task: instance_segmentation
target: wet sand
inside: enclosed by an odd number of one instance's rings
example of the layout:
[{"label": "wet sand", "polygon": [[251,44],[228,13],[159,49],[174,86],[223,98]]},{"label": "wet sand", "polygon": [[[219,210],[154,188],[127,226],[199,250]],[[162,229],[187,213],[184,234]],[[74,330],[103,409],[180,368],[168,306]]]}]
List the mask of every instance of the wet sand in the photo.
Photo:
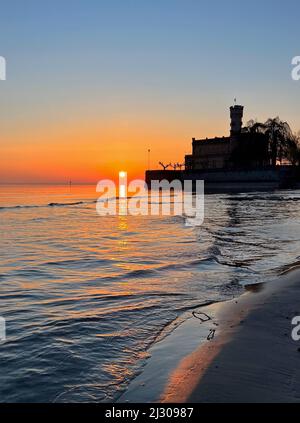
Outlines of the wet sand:
[{"label": "wet sand", "polygon": [[[292,328],[291,321],[296,316],[300,316],[300,270],[294,270],[265,286],[253,287],[252,292],[248,292],[235,300],[202,308],[196,311],[201,314],[192,315],[170,335],[152,348],[151,357],[140,376],[136,378],[118,401],[122,402],[170,402],[219,403],[246,402],[300,402],[300,342],[293,341],[291,336]],[[206,319],[205,314],[211,318],[207,321],[200,322]]]}]

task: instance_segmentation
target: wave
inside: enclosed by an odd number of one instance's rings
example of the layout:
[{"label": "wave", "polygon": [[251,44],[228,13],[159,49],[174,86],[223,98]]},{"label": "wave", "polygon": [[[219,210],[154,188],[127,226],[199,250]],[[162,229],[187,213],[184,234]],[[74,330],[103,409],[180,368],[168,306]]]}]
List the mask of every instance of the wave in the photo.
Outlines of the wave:
[{"label": "wave", "polygon": [[50,208],[57,207],[67,207],[80,205],[89,204],[94,204],[98,201],[96,200],[92,200],[94,201],[80,201],[64,203],[54,202],[46,204],[38,205],[25,205],[5,206],[0,206],[0,211],[5,210],[11,210],[26,209],[39,208],[43,208],[52,207]]},{"label": "wave", "polygon": [[300,262],[299,257],[297,260],[291,263],[286,264],[277,268],[277,273],[280,275],[284,275],[296,270],[299,270],[300,268]]},{"label": "wave", "polygon": [[[82,205],[96,204],[98,202],[104,202],[108,200],[114,200],[118,201],[121,197],[116,197],[112,198],[104,198],[92,200],[82,201],[84,200],[78,201],[62,203],[64,202],[52,202],[47,204],[35,205],[36,204],[30,205],[26,205],[4,206],[0,206],[0,211],[9,210],[29,209],[34,208],[43,208],[52,207],[50,208],[59,207],[66,207]],[[144,198],[140,196],[139,196],[135,196],[135,199]],[[125,198],[128,200],[132,197],[129,196]]]},{"label": "wave", "polygon": [[77,201],[79,202],[65,203],[50,203],[49,202],[48,207],[57,207],[72,206],[86,204],[82,201]]},{"label": "wave", "polygon": [[270,202],[268,201],[277,202],[284,202],[293,201],[295,202],[300,201],[300,197],[277,195],[279,196],[274,195],[270,196],[256,195],[252,195],[246,196],[240,195],[242,196],[232,196],[228,197],[229,200],[234,201],[261,201]]},{"label": "wave", "polygon": [[202,302],[193,306],[186,306],[181,309],[179,315],[169,322],[165,323],[163,326],[155,336],[150,345],[150,346],[158,342],[160,342],[173,332],[174,330],[187,320],[193,317],[193,313],[198,312],[200,313],[202,308],[215,304],[225,302],[221,300],[208,300],[203,302]]},{"label": "wave", "polygon": [[[22,209],[33,208],[38,208],[43,206],[33,205],[17,205],[15,206],[0,206],[0,210]],[[44,205],[43,207],[45,207]]]},{"label": "wave", "polygon": [[[67,203],[59,202],[52,202],[47,204],[35,205],[37,204],[29,205],[0,206],[0,211],[11,210],[17,210],[37,208],[58,207],[69,207],[82,205],[95,204],[99,201],[104,202],[108,200],[104,198],[100,200],[100,199],[86,201],[82,201],[66,202]],[[233,201],[259,201],[286,202],[290,201],[292,202],[296,202],[300,201],[300,197],[282,196],[270,196],[270,197],[255,195],[257,196],[232,196],[228,197],[228,200]],[[185,218],[188,216],[174,216],[180,218]],[[116,197],[115,200],[119,200],[119,197]],[[132,197],[127,197],[128,200]],[[144,198],[142,197],[134,197],[137,198]],[[161,202],[156,204],[162,204]]]}]

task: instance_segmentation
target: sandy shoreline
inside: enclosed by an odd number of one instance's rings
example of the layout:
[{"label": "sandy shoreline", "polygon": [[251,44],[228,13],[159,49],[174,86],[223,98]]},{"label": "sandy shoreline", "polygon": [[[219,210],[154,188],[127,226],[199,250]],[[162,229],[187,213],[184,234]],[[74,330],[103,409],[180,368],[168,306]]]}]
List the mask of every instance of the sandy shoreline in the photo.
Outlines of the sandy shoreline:
[{"label": "sandy shoreline", "polygon": [[[142,373],[130,385],[127,391],[120,397],[119,402],[192,402],[196,403],[259,402],[300,402],[300,342],[293,341],[291,335],[292,328],[291,321],[296,316],[300,316],[300,270],[295,270],[262,288],[243,295],[239,298],[225,303],[216,304],[201,308],[197,312],[207,314],[211,319],[202,323],[199,317],[205,321],[205,315],[192,315],[170,335],[151,349],[151,356]],[[208,334],[214,338],[207,340]]]}]

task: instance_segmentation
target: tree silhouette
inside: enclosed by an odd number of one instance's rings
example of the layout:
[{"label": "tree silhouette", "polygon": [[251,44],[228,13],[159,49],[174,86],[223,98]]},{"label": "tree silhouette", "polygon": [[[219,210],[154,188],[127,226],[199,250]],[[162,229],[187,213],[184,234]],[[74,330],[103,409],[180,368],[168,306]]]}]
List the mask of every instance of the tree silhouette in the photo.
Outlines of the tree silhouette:
[{"label": "tree silhouette", "polygon": [[297,165],[300,166],[300,135],[298,134],[292,134],[291,138],[287,141],[287,144],[284,151],[284,155],[287,160],[293,165]]},{"label": "tree silhouette", "polygon": [[240,165],[271,166],[275,167],[279,163],[288,162],[294,165],[300,165],[300,139],[299,135],[294,135],[288,123],[280,120],[279,117],[268,119],[265,123],[262,123],[251,120],[243,130],[241,140],[232,154],[231,161],[236,165]]},{"label": "tree silhouette", "polygon": [[278,117],[273,119],[268,119],[264,125],[265,128],[264,131],[269,141],[269,150],[271,162],[272,167],[277,165],[277,159],[281,163],[284,158],[286,158],[289,153],[293,143],[293,134],[290,127],[287,122],[282,122]]}]

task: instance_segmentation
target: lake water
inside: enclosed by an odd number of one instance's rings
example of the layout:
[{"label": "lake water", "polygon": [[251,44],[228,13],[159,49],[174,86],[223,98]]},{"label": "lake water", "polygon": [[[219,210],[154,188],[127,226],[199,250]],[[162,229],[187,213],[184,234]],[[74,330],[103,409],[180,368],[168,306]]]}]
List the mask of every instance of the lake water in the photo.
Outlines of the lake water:
[{"label": "lake water", "polygon": [[132,378],[140,372],[147,359],[149,346],[171,331],[185,311],[209,302],[228,300],[243,293],[243,285],[266,282],[299,260],[300,242],[300,191],[284,191],[272,193],[209,195],[205,197],[205,221],[201,227],[186,226],[183,217],[168,217],[98,216],[95,207],[96,193],[95,186],[14,186],[0,186],[0,223],[1,233],[0,264],[0,315],[6,319],[7,341],[0,345],[0,402],[62,402],[111,401],[117,398]]}]

